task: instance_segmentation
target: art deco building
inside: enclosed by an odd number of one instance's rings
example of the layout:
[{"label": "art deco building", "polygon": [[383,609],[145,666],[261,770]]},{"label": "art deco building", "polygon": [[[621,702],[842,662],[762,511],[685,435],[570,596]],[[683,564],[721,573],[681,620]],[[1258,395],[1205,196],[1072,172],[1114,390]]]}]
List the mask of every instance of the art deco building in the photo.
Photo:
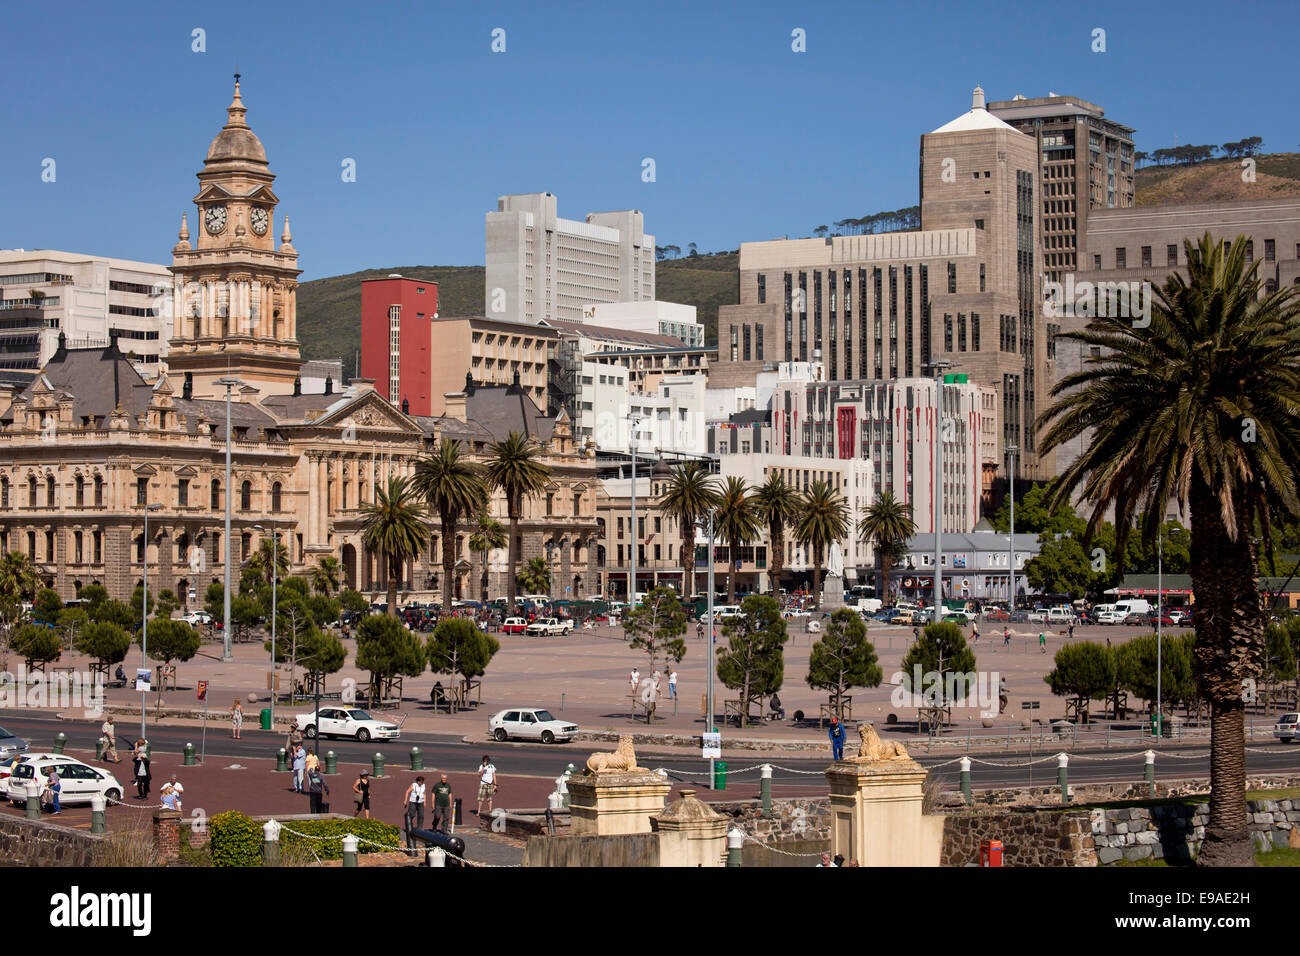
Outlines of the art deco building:
[{"label": "art deco building", "polygon": [[[173,267],[178,300],[184,302],[165,375],[147,381],[117,347],[73,348],[65,341],[32,382],[0,386],[0,547],[30,554],[44,582],[69,600],[84,584],[102,583],[114,597],[128,598],[148,570],[150,589],[171,588],[185,605],[202,605],[207,585],[224,576],[224,524],[228,495],[232,509],[231,560],[238,567],[274,529],[288,548],[292,574],[304,573],[327,554],[340,559],[346,584],[377,596],[387,590],[388,562],[362,544],[363,507],[391,475],[412,475],[418,458],[445,436],[461,441],[472,458],[484,458],[492,443],[520,430],[537,444],[553,478],[542,497],[525,503],[520,529],[523,557],[548,556],[557,594],[587,592],[599,585],[591,544],[599,535],[594,452],[578,445],[567,417],[547,418],[518,382],[457,386],[440,418],[412,417],[377,393],[369,380],[357,379],[344,389],[328,377],[316,394],[304,394],[296,329],[297,256],[285,228],[278,250],[271,241],[275,204],[264,148],[247,126],[237,84],[228,122],[213,143],[201,174],[199,238],[192,246],[184,224]],[[434,517],[427,549],[403,568],[399,601],[437,598],[444,546],[454,548],[457,595],[477,598],[481,557],[469,552],[465,527],[448,543]],[[239,380],[230,401],[231,482],[225,481],[226,388],[215,383],[228,375]],[[493,555],[492,593],[502,594],[507,574],[501,555]],[[505,524],[505,503],[497,495],[490,512]],[[146,505],[162,505],[150,514],[146,541],[143,521]]]}]

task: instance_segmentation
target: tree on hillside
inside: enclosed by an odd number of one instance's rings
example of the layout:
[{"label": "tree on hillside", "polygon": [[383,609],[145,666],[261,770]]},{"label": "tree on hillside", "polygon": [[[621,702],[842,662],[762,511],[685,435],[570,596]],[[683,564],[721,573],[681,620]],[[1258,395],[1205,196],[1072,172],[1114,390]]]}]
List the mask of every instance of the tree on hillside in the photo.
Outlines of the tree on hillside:
[{"label": "tree on hillside", "polygon": [[632,649],[641,651],[648,656],[647,671],[653,671],[661,654],[666,661],[681,662],[687,649],[683,636],[687,629],[685,614],[674,591],[667,587],[657,587],[645,595],[641,604],[627,612],[623,617],[623,629]]},{"label": "tree on hillside", "polygon": [[828,691],[835,713],[841,713],[840,703],[852,687],[879,687],[883,677],[873,645],[867,639],[866,627],[860,614],[852,609],[842,608],[831,615],[824,637],[812,645],[807,682],[812,689]]},{"label": "tree on hillside", "polygon": [[752,594],[742,602],[739,614],[723,626],[723,635],[729,643],[717,649],[717,676],[726,687],[739,691],[744,723],[748,723],[751,703],[778,691],[783,684],[784,668],[783,648],[788,638],[786,623],[775,598]]}]

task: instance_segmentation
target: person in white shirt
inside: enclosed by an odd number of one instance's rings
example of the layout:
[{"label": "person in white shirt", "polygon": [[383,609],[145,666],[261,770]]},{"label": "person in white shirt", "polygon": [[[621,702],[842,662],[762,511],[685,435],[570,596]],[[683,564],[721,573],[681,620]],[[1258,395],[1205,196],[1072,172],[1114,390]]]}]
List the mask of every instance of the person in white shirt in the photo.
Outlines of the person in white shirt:
[{"label": "person in white shirt", "polygon": [[182,798],[183,800],[184,787],[178,780],[176,774],[172,774],[160,792],[163,804],[171,809],[179,811],[183,809]]},{"label": "person in white shirt", "polygon": [[668,682],[669,694],[670,699],[675,699],[677,695],[677,687],[678,675],[675,669],[670,671]]},{"label": "person in white shirt", "polygon": [[404,828],[408,834],[414,829],[424,829],[424,811],[426,800],[426,788],[424,777],[420,774],[408,787],[404,796],[405,824]]},{"label": "person in white shirt", "polygon": [[116,745],[116,732],[113,718],[109,714],[102,725],[101,732],[104,741],[103,760],[109,763],[118,763],[121,759],[117,752]]},{"label": "person in white shirt", "polygon": [[629,677],[629,682],[631,691],[634,695],[639,688],[640,680],[639,668],[634,667],[631,671]]},{"label": "person in white shirt", "polygon": [[497,788],[495,783],[496,767],[491,763],[489,755],[484,755],[479,769],[480,779],[477,814],[481,816],[483,812],[483,806],[486,801],[488,814],[492,812],[492,801]]}]

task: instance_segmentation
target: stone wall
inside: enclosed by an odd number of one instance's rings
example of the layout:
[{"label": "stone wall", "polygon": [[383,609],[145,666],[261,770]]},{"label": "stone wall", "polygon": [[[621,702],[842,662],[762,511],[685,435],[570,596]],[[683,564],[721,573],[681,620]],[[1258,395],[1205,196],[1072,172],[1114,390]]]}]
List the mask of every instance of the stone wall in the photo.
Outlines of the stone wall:
[{"label": "stone wall", "polygon": [[977,810],[946,815],[944,822],[943,841],[940,866],[978,865],[980,842],[986,840],[999,840],[1003,843],[1003,866],[1096,866],[1097,862],[1088,813],[1083,811],[1065,812],[983,812]]},{"label": "stone wall", "polygon": [[523,863],[524,867],[658,867],[660,863],[659,833],[636,833],[602,836],[530,837],[526,845]]},{"label": "stone wall", "polygon": [[[1188,861],[1204,836],[1209,810],[1209,802],[1190,805],[1167,805],[1151,807],[1115,809],[1095,808],[1090,813],[1090,827],[1098,861],[1102,865],[1150,858]],[[1247,805],[1252,837],[1258,853],[1286,847],[1300,848],[1300,800],[1278,800],[1249,801]]]},{"label": "stone wall", "polygon": [[772,804],[772,817],[762,818],[761,802],[757,800],[726,802],[712,802],[708,804],[716,811],[730,818],[728,827],[735,826],[747,834],[765,842],[830,840],[832,819],[827,798],[800,798],[796,799],[773,799]]},{"label": "stone wall", "polygon": [[[1053,783],[1049,785],[1029,787],[975,790],[973,796],[977,806],[1054,807],[1061,805],[1060,789]],[[1077,804],[1153,799],[1144,781],[1136,780],[1131,782],[1121,782],[1090,784],[1074,784],[1070,786],[1071,802]],[[1191,778],[1183,780],[1156,783],[1154,799],[1209,794],[1210,784],[1209,778]],[[1286,789],[1300,787],[1300,775],[1249,776],[1247,780],[1247,790]],[[945,806],[954,807],[962,804],[960,793],[951,791],[943,794],[941,800]]]},{"label": "stone wall", "polygon": [[23,817],[0,815],[0,864],[7,865],[56,867],[83,867],[97,865],[96,853],[104,842],[105,837],[41,821],[30,821]]}]

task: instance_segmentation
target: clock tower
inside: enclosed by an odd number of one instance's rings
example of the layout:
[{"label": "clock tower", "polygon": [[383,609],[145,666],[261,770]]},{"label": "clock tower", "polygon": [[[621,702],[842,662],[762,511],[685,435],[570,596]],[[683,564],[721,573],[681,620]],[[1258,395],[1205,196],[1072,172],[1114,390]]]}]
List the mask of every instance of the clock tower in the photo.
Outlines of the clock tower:
[{"label": "clock tower", "polygon": [[224,397],[224,389],[214,382],[229,375],[257,388],[261,395],[290,394],[302,363],[296,329],[297,256],[286,215],[278,248],[275,241],[275,212],[278,200],[271,188],[274,180],[261,142],[248,126],[237,73],[233,101],[227,109],[229,119],[212,143],[198,177],[200,188],[193,200],[197,207],[193,243],[187,217],[183,215],[178,241],[173,250],[175,316],[167,363],[171,376],[189,375],[195,398]]}]

